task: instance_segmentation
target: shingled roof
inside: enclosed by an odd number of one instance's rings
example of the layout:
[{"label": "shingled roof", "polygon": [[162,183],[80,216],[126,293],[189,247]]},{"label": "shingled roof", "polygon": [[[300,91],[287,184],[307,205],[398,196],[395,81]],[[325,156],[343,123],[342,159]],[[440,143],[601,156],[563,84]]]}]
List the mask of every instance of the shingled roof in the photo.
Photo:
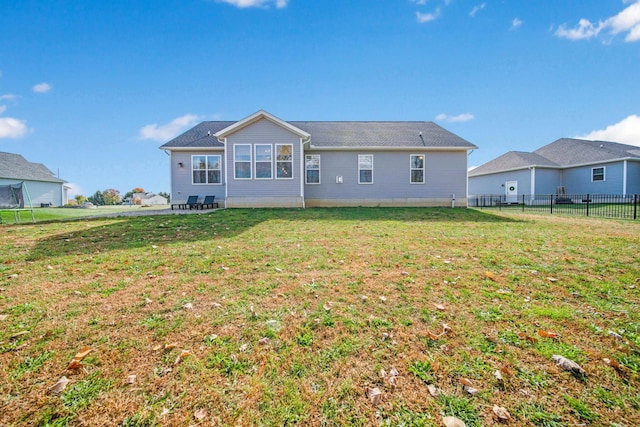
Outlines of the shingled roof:
[{"label": "shingled roof", "polygon": [[[287,123],[311,135],[310,144],[312,148],[366,148],[402,147],[453,148],[473,149],[478,147],[432,122],[412,121],[408,122],[386,121],[349,122],[345,121],[291,121]],[[185,148],[220,148],[224,146],[213,135],[217,132],[235,123],[226,121],[210,121],[203,122],[163,145],[160,149]]]},{"label": "shingled roof", "polygon": [[570,138],[561,138],[531,153],[512,151],[469,171],[469,177],[533,167],[561,168],[633,158],[640,159],[640,147],[606,141],[593,141]]},{"label": "shingled roof", "polygon": [[64,183],[65,181],[56,177],[47,167],[40,163],[34,163],[27,161],[22,155],[3,152],[0,152],[0,178],[16,180],[39,181],[47,182]]}]

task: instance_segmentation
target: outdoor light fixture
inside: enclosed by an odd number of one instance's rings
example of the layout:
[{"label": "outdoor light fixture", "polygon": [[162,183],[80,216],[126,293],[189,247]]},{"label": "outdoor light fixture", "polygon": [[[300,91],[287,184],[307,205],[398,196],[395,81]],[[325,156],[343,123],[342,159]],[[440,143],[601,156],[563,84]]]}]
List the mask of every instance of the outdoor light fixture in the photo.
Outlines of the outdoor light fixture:
[{"label": "outdoor light fixture", "polygon": [[183,168],[183,163],[181,162],[179,162],[178,165],[180,168]]}]

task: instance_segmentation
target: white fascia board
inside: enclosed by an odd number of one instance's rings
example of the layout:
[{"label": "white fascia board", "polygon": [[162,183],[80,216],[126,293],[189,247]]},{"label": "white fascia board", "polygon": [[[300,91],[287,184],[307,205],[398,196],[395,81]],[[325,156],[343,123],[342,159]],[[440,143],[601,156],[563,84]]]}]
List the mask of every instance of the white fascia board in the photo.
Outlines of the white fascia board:
[{"label": "white fascia board", "polygon": [[461,147],[435,147],[413,146],[409,147],[403,146],[399,147],[363,146],[348,146],[350,147],[335,146],[331,147],[327,146],[315,146],[312,144],[305,150],[310,151],[373,151],[392,152],[396,151],[407,152],[415,152],[428,151],[435,152],[468,151],[473,148]]},{"label": "white fascia board", "polygon": [[263,110],[259,110],[259,111],[215,133],[214,136],[220,139],[224,138],[233,133],[262,119],[268,120],[275,124],[284,128],[297,135],[301,138],[309,139],[310,134],[282,120]]},{"label": "white fascia board", "polygon": [[172,152],[174,151],[177,152],[201,152],[220,151],[224,151],[225,147],[175,147],[171,148],[165,148],[164,150]]},{"label": "white fascia board", "polygon": [[475,174],[470,174],[474,170],[469,171],[469,177],[483,176],[487,175],[491,175],[517,171],[533,169],[533,168],[538,169],[556,169],[560,170],[564,168],[559,166],[541,165],[529,165],[527,166],[523,166],[512,168],[495,171]]}]

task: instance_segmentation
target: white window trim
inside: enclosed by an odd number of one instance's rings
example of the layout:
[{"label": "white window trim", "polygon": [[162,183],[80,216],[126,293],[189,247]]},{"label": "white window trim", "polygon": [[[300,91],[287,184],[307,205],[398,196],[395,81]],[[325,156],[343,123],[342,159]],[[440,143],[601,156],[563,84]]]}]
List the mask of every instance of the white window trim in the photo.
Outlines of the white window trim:
[{"label": "white window trim", "polygon": [[[274,179],[279,180],[289,180],[294,179],[294,144],[275,144],[274,160],[276,171],[275,169]],[[282,162],[291,162],[291,177],[278,177],[277,165],[279,161],[278,160],[278,147],[282,147],[285,146],[291,146],[291,160]]]},{"label": "white window trim", "polygon": [[[591,182],[605,182],[606,180],[606,168],[605,166],[601,166],[599,167],[595,167],[591,168]],[[602,169],[602,175],[603,179],[601,180],[595,180],[594,177],[594,171],[597,169]]]},{"label": "white window trim", "polygon": [[[317,185],[321,184],[321,155],[319,154],[309,154],[305,155],[305,184],[313,185]],[[307,165],[307,157],[317,157],[318,161],[318,166],[317,171],[318,169],[318,182],[308,182]],[[317,170],[315,169],[309,169],[312,170]]]},{"label": "white window trim", "polygon": [[[425,157],[427,157],[423,154],[410,154],[410,164],[409,183],[411,184],[415,184],[420,185],[425,184],[425,162]],[[415,170],[421,170],[422,172],[422,181],[420,182],[412,182],[412,172]],[[422,158],[422,168],[414,168],[413,166],[412,159],[415,155],[417,157],[421,156]]]},{"label": "white window trim", "polygon": [[[358,184],[367,185],[372,185],[374,182],[374,158],[373,154],[359,154],[358,157]],[[361,169],[360,166],[360,161],[361,157],[371,157],[371,169]],[[361,176],[360,172],[363,170],[371,170],[371,182],[361,182],[360,178]]]},{"label": "white window trim", "polygon": [[[223,179],[222,170],[222,155],[218,154],[206,154],[202,155],[191,155],[191,173],[192,185],[222,185],[222,177]],[[193,182],[193,171],[205,171],[205,180],[208,180],[208,170],[218,170],[220,173],[220,183],[211,183],[207,182],[201,183],[197,183]],[[205,169],[193,169],[193,157],[201,157],[203,156],[205,157],[205,165],[208,165],[208,161],[207,158],[216,156],[220,158],[219,162],[220,166],[218,169],[209,169],[205,167]]]},{"label": "white window trim", "polygon": [[241,146],[246,146],[250,147],[249,153],[250,159],[248,160],[250,168],[249,169],[251,175],[253,172],[252,162],[253,158],[252,153],[252,148],[251,144],[235,144],[234,147],[233,152],[234,174],[233,173],[234,180],[250,180],[254,177],[252,176],[251,176],[247,178],[238,178],[236,172],[236,165],[238,162],[245,163],[248,161],[237,161],[236,158],[236,147]]},{"label": "white window trim", "polygon": [[[273,162],[274,158],[273,145],[271,144],[254,144],[254,154],[253,169],[254,176],[256,180],[272,180],[274,177],[274,171]],[[270,147],[271,153],[271,159],[269,162],[265,161],[257,161],[257,146],[266,146]],[[257,172],[257,163],[270,163],[270,177],[266,178],[259,178]]]}]

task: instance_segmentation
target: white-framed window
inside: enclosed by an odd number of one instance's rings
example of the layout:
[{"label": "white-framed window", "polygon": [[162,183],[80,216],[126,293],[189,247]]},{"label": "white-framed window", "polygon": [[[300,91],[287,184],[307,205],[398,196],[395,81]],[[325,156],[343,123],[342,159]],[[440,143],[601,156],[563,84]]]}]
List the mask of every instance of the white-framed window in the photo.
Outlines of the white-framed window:
[{"label": "white-framed window", "polygon": [[252,179],[252,161],[251,144],[235,144],[234,147],[234,175],[235,179]]},{"label": "white-framed window", "polygon": [[221,184],[221,155],[192,155],[192,184],[196,185],[215,184]]},{"label": "white-framed window", "polygon": [[276,156],[276,179],[293,179],[293,144],[275,144]]},{"label": "white-framed window", "polygon": [[358,155],[358,184],[373,184],[373,154],[365,154],[361,155]]},{"label": "white-framed window", "polygon": [[603,181],[605,181],[605,167],[596,167],[591,169],[592,173],[592,182]]},{"label": "white-framed window", "polygon": [[272,179],[272,166],[273,154],[272,145],[268,144],[256,144],[254,148],[255,150],[255,179]]},{"label": "white-framed window", "polygon": [[425,171],[424,154],[411,154],[410,157],[410,184],[423,184],[425,181]]},{"label": "white-framed window", "polygon": [[313,155],[305,155],[305,184],[320,184],[320,154],[315,154]]}]

